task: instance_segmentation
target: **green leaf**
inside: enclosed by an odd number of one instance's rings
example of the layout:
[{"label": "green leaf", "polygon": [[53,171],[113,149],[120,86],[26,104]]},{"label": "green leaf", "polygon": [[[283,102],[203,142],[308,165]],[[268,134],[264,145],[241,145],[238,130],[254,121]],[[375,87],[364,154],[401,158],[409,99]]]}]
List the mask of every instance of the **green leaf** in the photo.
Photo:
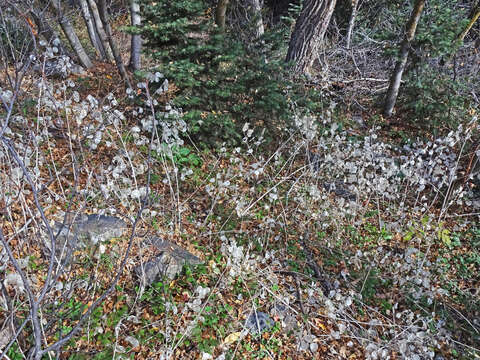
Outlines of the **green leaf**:
[{"label": "green leaf", "polygon": [[403,240],[404,238],[404,241],[408,242],[413,238],[414,232],[410,231],[405,234]]},{"label": "green leaf", "polygon": [[428,223],[429,219],[429,216],[427,215],[423,217],[421,221],[422,225],[424,226]]},{"label": "green leaf", "polygon": [[451,241],[450,232],[448,229],[441,229],[438,234],[439,239],[446,245],[449,246],[451,245]]}]

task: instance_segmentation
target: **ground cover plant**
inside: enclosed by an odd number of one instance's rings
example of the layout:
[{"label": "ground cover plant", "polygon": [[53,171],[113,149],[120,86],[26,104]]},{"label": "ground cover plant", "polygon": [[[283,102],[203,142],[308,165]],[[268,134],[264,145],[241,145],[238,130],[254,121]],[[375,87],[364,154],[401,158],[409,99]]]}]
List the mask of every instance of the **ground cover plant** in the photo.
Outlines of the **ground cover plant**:
[{"label": "ground cover plant", "polygon": [[[475,112],[465,111],[463,121],[428,137],[423,128],[413,136],[397,137],[377,118],[357,122],[347,108],[318,81],[313,98],[306,96],[316,80],[296,80],[304,99],[289,98],[288,82],[273,95],[284,94],[286,123],[275,122],[275,137],[268,133],[257,108],[238,117],[226,107],[216,114],[202,102],[186,103],[188,89],[200,92],[205,79],[190,88],[174,77],[186,74],[155,63],[131,75],[127,88],[111,63],[78,74],[71,59],[60,52],[56,42],[34,41],[35,55],[20,51],[21,61],[4,64],[0,90],[2,105],[0,131],[0,242],[0,359],[65,359],[272,359],[470,359],[480,356],[480,254],[478,136],[480,128]],[[167,240],[202,260],[196,265],[184,265],[175,277],[161,276],[148,284],[137,273],[138,266],[145,270],[158,251],[150,241],[152,237]],[[188,115],[197,106],[212,116],[230,117],[235,141],[210,133],[214,120],[203,127]],[[109,234],[82,231],[91,218],[112,226]],[[60,64],[61,76],[47,76],[45,69],[51,63]],[[191,1],[177,4],[192,9]],[[201,10],[208,21],[208,5]],[[215,141],[204,140],[210,134]]]}]

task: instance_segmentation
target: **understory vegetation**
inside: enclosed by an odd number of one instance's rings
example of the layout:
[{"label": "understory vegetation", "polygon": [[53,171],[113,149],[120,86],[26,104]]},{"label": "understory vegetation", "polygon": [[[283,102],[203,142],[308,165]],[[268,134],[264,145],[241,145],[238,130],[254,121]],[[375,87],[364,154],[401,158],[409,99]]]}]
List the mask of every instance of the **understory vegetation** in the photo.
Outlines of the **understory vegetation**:
[{"label": "understory vegetation", "polygon": [[[290,32],[302,5],[292,3],[279,19],[264,9],[265,33],[254,40],[250,37],[257,20],[233,0],[226,16],[231,28],[222,29],[213,24],[213,1],[141,1],[142,26],[130,27],[116,0],[109,8],[116,37],[140,33],[144,39],[144,67],[129,74],[131,87],[127,86],[111,63],[99,61],[88,71],[74,72],[74,59],[60,53],[59,45],[34,37],[19,41],[19,28],[8,13],[0,12],[0,46],[5,56],[0,81],[0,359],[26,359],[38,355],[38,359],[474,359],[480,357],[480,161],[478,110],[478,26],[461,42],[454,41],[468,22],[468,8],[455,1],[431,1],[418,31],[393,119],[384,119],[378,106],[395,59],[396,46],[411,9],[401,1],[361,1],[351,49],[344,48],[346,2],[339,1],[312,74],[295,76],[284,61]],[[101,214],[120,218],[128,224],[124,235],[68,251],[57,229],[72,214]],[[200,265],[186,265],[175,279],[165,277],[148,286],[137,279],[134,268],[149,261],[156,251],[144,241],[153,235],[177,244],[202,260]],[[252,314],[269,314],[264,330],[247,325]],[[45,70],[53,63],[63,74],[49,77]],[[89,34],[79,32],[84,43]]]}]

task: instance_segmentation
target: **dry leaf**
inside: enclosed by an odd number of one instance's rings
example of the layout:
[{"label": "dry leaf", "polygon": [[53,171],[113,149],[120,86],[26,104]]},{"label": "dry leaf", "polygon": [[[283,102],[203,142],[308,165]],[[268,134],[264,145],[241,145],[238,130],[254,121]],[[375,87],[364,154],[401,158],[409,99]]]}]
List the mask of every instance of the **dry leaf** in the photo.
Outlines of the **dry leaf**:
[{"label": "dry leaf", "polygon": [[238,341],[241,336],[241,332],[236,332],[227,336],[224,340],[224,345],[228,345],[237,341]]}]

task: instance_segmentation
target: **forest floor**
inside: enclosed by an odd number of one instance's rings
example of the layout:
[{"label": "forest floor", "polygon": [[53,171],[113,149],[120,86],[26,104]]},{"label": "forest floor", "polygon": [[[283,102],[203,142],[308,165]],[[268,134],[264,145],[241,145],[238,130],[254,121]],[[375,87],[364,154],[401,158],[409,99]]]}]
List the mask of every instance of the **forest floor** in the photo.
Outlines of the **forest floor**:
[{"label": "forest floor", "polygon": [[[247,138],[243,147],[201,151],[192,142],[162,153],[161,146],[149,153],[149,135],[142,117],[137,116],[148,108],[127,97],[113,66],[99,63],[84,76],[52,81],[51,96],[64,105],[56,107],[27,88],[18,108],[24,119],[10,126],[14,134],[29,130],[44,138],[36,148],[40,179],[50,179],[41,200],[49,220],[61,220],[64,212],[105,213],[133,220],[142,204],[138,195],[148,185],[152,196],[137,225],[130,258],[115,289],[93,313],[81,333],[70,341],[61,357],[72,359],[170,359],[251,359],[262,358],[289,359],[408,359],[480,358],[480,231],[475,199],[464,202],[445,200],[440,190],[436,196],[426,190],[412,193],[404,179],[386,185],[404,192],[385,197],[375,190],[384,186],[367,175],[379,172],[372,168],[400,161],[391,124],[378,133],[345,121],[352,116],[340,110],[333,113],[317,139],[307,141],[299,135],[273,147],[255,145],[257,138]],[[129,244],[130,234],[107,243],[102,253],[77,253],[69,277],[58,279],[65,283],[87,278],[92,285],[85,291],[76,291],[64,305],[57,329],[67,332],[96,297],[109,286],[113,272]],[[185,269],[175,280],[160,282],[146,288],[140,287],[132,270],[135,264],[149,256],[141,244],[148,236],[157,236],[181,246],[203,260],[202,265]],[[28,259],[27,273],[41,285],[48,265],[39,242],[26,242],[16,248],[16,257]],[[24,204],[2,213],[4,236],[13,236],[26,221],[26,208],[34,203],[31,193],[25,192]],[[359,167],[370,182],[354,191],[342,182],[351,166]],[[256,311],[266,314],[273,322],[261,333],[250,332],[244,323]],[[174,94],[173,86],[155,99],[166,106]],[[311,163],[310,154],[318,154],[326,164]],[[8,353],[12,360],[22,350],[16,347]],[[150,161],[150,184],[147,183],[146,162]],[[59,333],[51,333],[45,341],[54,342]],[[2,161],[5,175],[13,170]],[[425,142],[423,149],[436,149]],[[460,141],[451,148],[459,150]],[[376,162],[382,156],[389,159]]]}]

